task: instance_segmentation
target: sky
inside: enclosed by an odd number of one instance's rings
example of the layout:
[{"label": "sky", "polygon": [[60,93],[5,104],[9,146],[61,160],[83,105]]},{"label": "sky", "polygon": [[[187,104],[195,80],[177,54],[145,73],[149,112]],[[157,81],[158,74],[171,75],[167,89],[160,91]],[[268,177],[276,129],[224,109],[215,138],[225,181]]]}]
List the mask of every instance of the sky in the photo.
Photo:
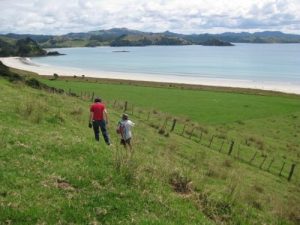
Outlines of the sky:
[{"label": "sky", "polygon": [[159,32],[169,31],[186,34],[197,33],[208,33],[239,32],[243,31],[252,32],[267,30],[278,31],[300,34],[300,0],[0,0],[0,33],[20,33],[43,34],[65,34],[71,32],[84,32],[104,29],[117,28],[126,28],[144,31]]}]

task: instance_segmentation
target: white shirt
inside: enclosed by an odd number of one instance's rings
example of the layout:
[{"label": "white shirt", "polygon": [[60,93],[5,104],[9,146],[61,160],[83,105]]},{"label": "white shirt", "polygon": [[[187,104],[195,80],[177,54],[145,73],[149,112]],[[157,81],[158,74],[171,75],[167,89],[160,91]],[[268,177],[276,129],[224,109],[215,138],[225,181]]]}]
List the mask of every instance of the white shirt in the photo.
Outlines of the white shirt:
[{"label": "white shirt", "polygon": [[132,137],[132,135],[131,128],[136,124],[134,123],[130,120],[123,120],[121,121],[120,121],[118,126],[119,126],[120,129],[121,127],[121,134],[123,139],[127,140]]}]

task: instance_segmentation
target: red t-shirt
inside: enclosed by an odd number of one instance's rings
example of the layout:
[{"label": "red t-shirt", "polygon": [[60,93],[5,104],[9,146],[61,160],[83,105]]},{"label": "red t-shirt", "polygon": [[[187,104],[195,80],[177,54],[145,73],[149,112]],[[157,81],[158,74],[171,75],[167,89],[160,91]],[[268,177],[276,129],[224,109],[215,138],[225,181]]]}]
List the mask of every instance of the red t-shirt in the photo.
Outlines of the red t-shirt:
[{"label": "red t-shirt", "polygon": [[90,112],[93,112],[93,120],[103,120],[103,112],[105,109],[105,105],[102,103],[95,103],[93,104],[92,104],[90,108]]}]

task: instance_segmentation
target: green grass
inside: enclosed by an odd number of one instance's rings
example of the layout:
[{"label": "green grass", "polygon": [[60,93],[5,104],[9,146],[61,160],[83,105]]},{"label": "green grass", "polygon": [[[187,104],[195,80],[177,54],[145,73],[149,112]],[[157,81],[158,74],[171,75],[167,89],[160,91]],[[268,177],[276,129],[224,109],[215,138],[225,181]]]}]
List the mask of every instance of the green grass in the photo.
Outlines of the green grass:
[{"label": "green grass", "polygon": [[[285,178],[281,178],[234,159],[234,158],[210,149],[196,142],[178,134],[182,130],[179,123],[177,130],[168,137],[161,135],[145,121],[145,115],[131,116],[135,123],[133,143],[135,151],[132,157],[126,156],[125,151],[118,144],[119,138],[115,132],[115,127],[122,111],[109,105],[109,112],[111,120],[109,130],[114,145],[110,147],[105,146],[103,141],[95,143],[92,132],[87,126],[88,110],[90,102],[82,99],[35,90],[20,84],[12,84],[0,78],[1,94],[0,109],[0,224],[165,224],[296,224],[299,220],[299,181],[287,182]],[[243,95],[229,93],[201,91],[191,91],[175,89],[138,87],[125,85],[96,84],[56,81],[46,81],[55,86],[79,92],[95,89],[105,100],[121,99],[133,102],[142,110],[154,109],[176,115],[188,116],[204,125],[211,133],[217,129],[235,130],[235,136],[247,127],[250,134],[259,136],[276,125],[283,127],[284,140],[291,142],[297,141],[288,133],[294,128],[289,124],[296,119],[290,116],[299,114],[296,108],[297,100],[292,98]],[[226,122],[215,123],[212,115],[206,115],[206,122],[192,118],[188,108],[166,105],[168,101],[177,103],[174,99],[182,98],[180,93],[198,99],[196,95],[204,95],[199,99],[214,98],[210,95],[227,100],[228,113],[231,104],[245,104],[241,99],[259,99],[263,102],[275,102],[282,105],[287,104],[288,109],[278,109],[278,112],[265,109],[256,109],[266,113],[262,118],[258,112],[247,112],[241,120],[244,124],[231,121],[230,116],[224,115]],[[183,185],[187,190],[186,194],[174,191],[174,182]],[[209,113],[209,107],[220,107],[212,101],[207,101],[205,111]],[[259,123],[266,118],[267,126]],[[237,96],[235,101],[230,101],[230,96]],[[162,122],[162,114],[157,114],[157,118]],[[271,138],[270,142],[276,144],[275,139]],[[171,184],[170,179],[176,177],[175,181]],[[169,92],[169,101],[162,99],[166,98]]]},{"label": "green grass", "polygon": [[130,85],[105,84],[82,82],[58,80],[54,81],[42,80],[49,85],[69,90],[70,87],[73,92],[79,93],[83,91],[94,92],[106,99],[113,100],[117,99],[131,102],[139,106],[150,109],[153,108],[176,115],[190,118],[201,123],[210,124],[219,124],[238,121],[245,120],[275,116],[296,112],[300,110],[300,97],[296,98],[291,98],[276,96],[264,96],[210,91],[188,90],[182,90],[175,88],[142,87]]},{"label": "green grass", "polygon": [[144,111],[155,110],[175,116],[183,118],[187,118],[205,128],[209,131],[209,135],[220,134],[230,140],[232,139],[239,143],[243,144],[249,139],[253,140],[251,144],[259,147],[262,154],[266,153],[273,157],[287,158],[292,162],[299,162],[300,156],[300,141],[299,137],[300,129],[300,97],[274,93],[262,92],[258,94],[236,93],[225,91],[189,90],[176,88],[160,87],[146,87],[133,85],[89,82],[82,81],[81,78],[70,78],[66,80],[62,79],[53,81],[46,79],[41,80],[51,86],[64,89],[67,91],[70,89],[78,94],[88,92],[98,95],[107,100],[129,101],[130,105],[133,104],[136,110],[140,109]]}]

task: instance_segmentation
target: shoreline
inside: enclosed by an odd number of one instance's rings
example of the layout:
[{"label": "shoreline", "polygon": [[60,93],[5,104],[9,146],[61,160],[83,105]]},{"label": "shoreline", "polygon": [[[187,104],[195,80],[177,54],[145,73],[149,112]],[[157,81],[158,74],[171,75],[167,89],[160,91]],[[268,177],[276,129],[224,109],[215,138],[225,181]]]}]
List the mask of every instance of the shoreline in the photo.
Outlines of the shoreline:
[{"label": "shoreline", "polygon": [[30,58],[14,57],[4,57],[0,59],[7,67],[34,72],[42,76],[51,76],[55,73],[64,77],[82,77],[83,74],[85,78],[93,78],[130,81],[148,82],[183,85],[200,86],[227,88],[249,89],[258,90],[279,92],[289,94],[295,94],[300,95],[300,85],[290,84],[292,83],[262,82],[258,82],[247,80],[238,80],[218,78],[196,77],[191,77],[171,75],[162,75],[160,76],[151,74],[135,73],[110,72],[102,71],[95,71],[82,69],[51,66],[33,63]]}]

